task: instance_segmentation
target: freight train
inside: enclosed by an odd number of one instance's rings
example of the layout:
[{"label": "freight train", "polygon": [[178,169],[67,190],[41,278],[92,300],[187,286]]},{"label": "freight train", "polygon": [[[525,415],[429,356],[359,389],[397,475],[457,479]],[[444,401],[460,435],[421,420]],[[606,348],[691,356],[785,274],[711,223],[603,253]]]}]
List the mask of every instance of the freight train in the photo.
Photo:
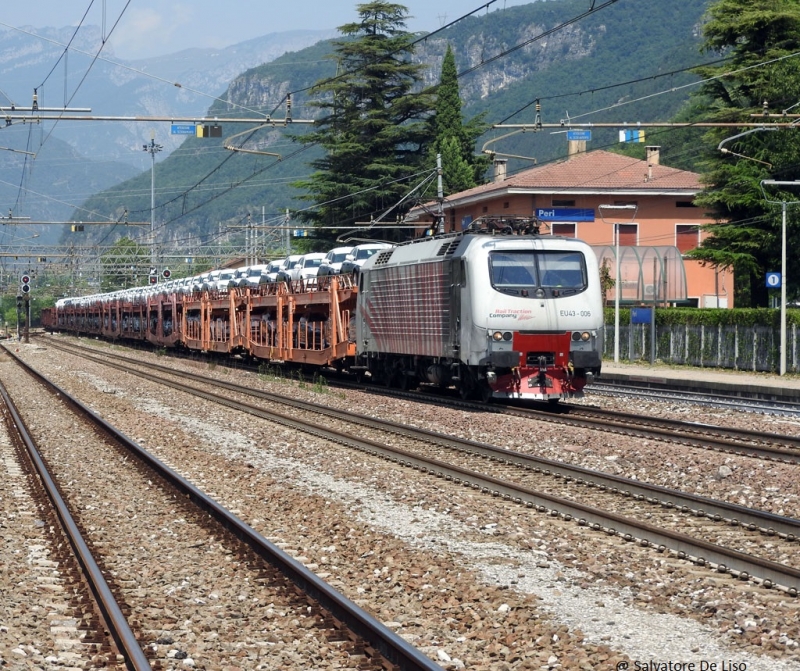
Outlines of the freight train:
[{"label": "freight train", "polygon": [[179,347],[206,352],[249,357],[276,365],[331,367],[390,386],[413,388],[423,384],[455,388],[464,398],[545,400],[553,402],[582,394],[583,387],[600,373],[603,344],[603,302],[598,265],[593,249],[580,240],[538,234],[536,221],[491,219],[475,222],[462,232],[422,237],[381,250],[367,261],[358,273],[224,288],[180,281],[83,297],[59,299],[55,307],[43,311],[42,320],[46,330],[124,340],[145,340],[159,347]]}]

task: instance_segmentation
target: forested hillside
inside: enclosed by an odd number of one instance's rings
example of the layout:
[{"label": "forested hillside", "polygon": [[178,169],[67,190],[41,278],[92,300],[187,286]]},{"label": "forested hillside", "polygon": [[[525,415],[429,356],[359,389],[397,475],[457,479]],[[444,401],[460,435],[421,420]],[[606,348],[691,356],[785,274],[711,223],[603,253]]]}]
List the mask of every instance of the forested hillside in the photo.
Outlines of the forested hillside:
[{"label": "forested hillside", "polygon": [[[600,11],[560,28],[589,9],[588,0],[552,0],[537,2],[470,18],[417,44],[416,59],[430,66],[425,84],[436,85],[447,44],[455,51],[465,119],[483,112],[488,123],[535,123],[535,100],[540,100],[542,122],[668,121],[685,105],[690,89],[680,87],[694,79],[686,72],[664,75],[710,59],[699,52],[700,23],[707,3],[694,0],[621,0]],[[290,183],[308,172],[307,165],[315,150],[291,141],[292,135],[304,132],[300,124],[257,130],[251,139],[237,138],[234,145],[276,153],[281,157],[227,152],[223,147],[226,138],[246,129],[238,124],[223,124],[223,138],[189,138],[167,160],[156,162],[156,219],[162,239],[185,239],[188,233],[205,239],[226,226],[242,225],[249,216],[260,222],[263,210],[268,219],[300,205]],[[336,63],[326,56],[331,53],[331,43],[324,42],[243,73],[229,87],[226,98],[248,108],[282,120],[286,109],[278,104],[293,91],[293,119],[310,119],[315,111],[306,105],[312,83],[336,74]],[[126,209],[132,221],[150,217],[150,176],[149,172],[89,199],[86,208],[117,217]],[[565,134],[544,130],[515,135],[489,145],[496,152],[533,157],[540,162],[567,154]],[[617,129],[595,130],[589,148],[608,148],[617,142]],[[675,131],[649,134],[648,143],[674,143]],[[478,141],[475,151],[480,151],[485,142],[510,133],[508,129],[494,129]],[[208,114],[231,117],[235,112],[218,103]],[[530,163],[512,161],[510,170],[528,167]],[[504,53],[527,42],[526,46]]]}]

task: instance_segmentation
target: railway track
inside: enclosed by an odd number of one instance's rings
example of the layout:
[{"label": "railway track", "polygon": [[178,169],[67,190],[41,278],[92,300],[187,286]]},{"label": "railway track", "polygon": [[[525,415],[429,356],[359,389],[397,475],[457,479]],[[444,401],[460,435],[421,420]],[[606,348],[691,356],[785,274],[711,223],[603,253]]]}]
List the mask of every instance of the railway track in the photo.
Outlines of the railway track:
[{"label": "railway track", "polygon": [[16,458],[21,468],[34,476],[27,479],[32,498],[38,502],[39,514],[47,520],[41,526],[47,526],[54,537],[48,548],[60,573],[70,587],[72,613],[58,621],[62,641],[70,631],[77,646],[62,644],[56,658],[69,657],[73,664],[79,658],[85,663],[101,664],[107,668],[130,669],[142,671],[151,669],[150,662],[139,644],[81,530],[60,492],[19,412],[4,385],[0,382],[0,405],[9,437],[16,450]]},{"label": "railway track", "polygon": [[[783,463],[800,463],[800,437],[739,429],[730,427],[618,412],[592,407],[564,404],[553,406],[547,404],[539,408],[522,407],[514,403],[495,403],[487,405],[424,390],[405,391],[382,386],[351,382],[336,377],[332,370],[331,384],[343,388],[363,390],[392,397],[470,410],[525,417],[539,421],[662,441],[715,451]],[[257,372],[259,368],[238,360],[234,368]],[[47,344],[55,347],[67,345],[49,339]],[[81,345],[69,344],[80,349]],[[83,348],[90,352],[91,348]]]},{"label": "railway track", "polygon": [[[756,577],[763,586],[779,585],[795,596],[800,585],[800,572],[794,567],[800,565],[800,522],[793,519],[691,495],[498,448],[494,446],[465,441],[299,401],[186,372],[178,372],[162,366],[149,366],[137,361],[115,361],[105,352],[102,357],[81,351],[81,356],[181,391],[373,454],[464,486],[468,486],[566,520],[634,542],[743,578]],[[232,394],[259,399],[259,405],[234,398]],[[209,387],[224,388],[228,393],[224,395],[209,391]],[[377,430],[392,437],[374,440]],[[318,421],[321,414],[325,416],[324,426]],[[276,404],[271,410],[263,402]]]},{"label": "railway track", "polygon": [[760,398],[744,395],[733,395],[715,392],[714,394],[692,391],[671,389],[666,386],[654,386],[649,383],[637,383],[633,381],[626,383],[604,380],[595,382],[588,390],[590,395],[623,396],[644,400],[651,399],[657,401],[673,401],[726,409],[792,417],[800,417],[800,403],[779,398]]},{"label": "railway track", "polygon": [[[558,418],[564,417],[571,425],[645,438],[649,438],[716,451],[747,456],[772,461],[795,464],[800,462],[800,437],[774,434],[701,423],[688,422],[666,418],[650,417],[582,406],[567,406],[559,409]],[[552,412],[513,408],[509,408],[503,412],[535,418],[540,421],[554,421]]]},{"label": "railway track", "polygon": [[[41,473],[65,494],[59,517],[71,508],[76,528],[83,529],[88,556],[101,555],[93,564],[81,557],[86,577],[106,578],[107,588],[98,587],[105,626],[112,626],[113,636],[128,668],[143,669],[190,657],[176,640],[181,634],[164,635],[166,621],[191,623],[203,609],[211,608],[220,617],[232,617],[230,631],[251,620],[262,633],[262,621],[273,620],[278,627],[300,627],[284,649],[270,650],[271,658],[294,668],[313,668],[322,662],[341,668],[438,670],[439,666],[216,501],[132,441],[76,399],[13,357],[37,382],[35,392],[20,384],[11,392],[25,397],[25,403],[49,403],[52,407],[52,423],[38,429],[42,434],[80,437],[66,449],[57,444],[33,450],[41,455]],[[205,668],[220,668],[238,658],[223,642],[206,645],[201,654]],[[238,597],[226,604],[223,589],[203,590],[203,585],[230,585]],[[12,424],[23,428],[25,416],[9,409]],[[41,384],[58,401],[42,401]],[[292,641],[302,641],[304,659]],[[112,592],[123,605],[113,606]],[[192,648],[185,638],[183,648]]]},{"label": "railway track", "polygon": [[373,386],[352,385],[353,388],[365,389],[375,393],[484,412],[493,412],[503,415],[524,417],[538,421],[657,440],[694,447],[783,463],[800,463],[800,437],[775,434],[664,418],[622,413],[594,407],[571,405],[548,406],[540,409],[520,406],[513,403],[504,404],[494,403],[489,406],[478,403],[417,392],[406,392]]}]

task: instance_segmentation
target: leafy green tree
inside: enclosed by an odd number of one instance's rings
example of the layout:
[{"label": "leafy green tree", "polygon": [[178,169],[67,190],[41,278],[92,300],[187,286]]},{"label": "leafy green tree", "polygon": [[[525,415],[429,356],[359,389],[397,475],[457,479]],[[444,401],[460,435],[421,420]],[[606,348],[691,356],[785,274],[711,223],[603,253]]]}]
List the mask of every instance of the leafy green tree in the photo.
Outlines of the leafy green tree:
[{"label": "leafy green tree", "polygon": [[[483,176],[488,166],[489,160],[487,156],[475,155],[475,145],[477,140],[488,128],[484,121],[485,114],[480,114],[464,124],[462,114],[462,102],[459,90],[455,57],[449,44],[443,60],[434,113],[432,120],[435,137],[433,153],[442,154],[443,180],[445,195],[465,190],[483,182]],[[452,151],[453,147],[447,145],[453,139],[459,150],[457,154]]]},{"label": "leafy green tree", "polygon": [[[356,6],[360,20],[341,26],[339,30],[345,38],[334,42],[334,56],[338,61],[340,75],[317,82],[313,91],[318,97],[310,103],[324,112],[311,132],[297,138],[299,142],[319,144],[325,151],[324,156],[310,163],[315,170],[309,178],[293,184],[308,192],[301,197],[318,206],[298,215],[320,226],[349,226],[380,215],[403,198],[411,185],[402,179],[424,168],[427,149],[431,142],[431,132],[426,120],[433,106],[432,95],[418,91],[424,66],[412,62],[412,36],[404,29],[407,10],[403,5],[377,0]],[[392,214],[399,215],[404,212],[397,208]],[[330,230],[320,236],[331,236]]]},{"label": "leafy green tree", "polygon": [[[760,182],[765,179],[788,181],[800,179],[800,140],[795,129],[746,131],[722,128],[709,131],[705,136],[706,154],[700,163],[707,186],[697,199],[697,204],[711,212],[719,223],[708,228],[710,235],[697,250],[687,256],[721,267],[733,268],[736,273],[736,300],[738,305],[766,306],[768,297],[763,274],[780,267],[781,239],[780,207],[770,207],[765,201]],[[800,58],[792,56],[800,50],[800,4],[793,0],[718,0],[709,9],[704,29],[705,49],[731,58],[719,66],[698,68],[695,72],[707,80],[693,103],[705,109],[704,120],[752,122],[750,114],[762,112],[764,104],[778,112],[800,103]],[[789,267],[797,268],[800,260],[800,227],[792,222],[788,228]],[[797,294],[800,283],[797,273],[789,273],[787,287],[791,295]],[[800,193],[779,193],[772,191],[770,198],[791,200],[800,199]],[[717,151],[720,142],[724,151]]]}]

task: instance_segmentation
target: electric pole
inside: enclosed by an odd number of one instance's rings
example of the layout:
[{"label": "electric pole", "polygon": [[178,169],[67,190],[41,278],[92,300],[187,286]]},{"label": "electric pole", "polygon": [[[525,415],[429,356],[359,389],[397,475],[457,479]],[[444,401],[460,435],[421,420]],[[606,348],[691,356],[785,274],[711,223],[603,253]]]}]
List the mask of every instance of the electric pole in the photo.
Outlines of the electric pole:
[{"label": "electric pole", "polygon": [[156,267],[156,249],[155,226],[154,214],[155,210],[154,185],[155,159],[156,154],[162,150],[164,146],[154,143],[154,132],[151,136],[151,143],[143,145],[143,150],[150,153],[152,161],[151,172],[151,203],[150,220],[151,242],[151,266]]}]

